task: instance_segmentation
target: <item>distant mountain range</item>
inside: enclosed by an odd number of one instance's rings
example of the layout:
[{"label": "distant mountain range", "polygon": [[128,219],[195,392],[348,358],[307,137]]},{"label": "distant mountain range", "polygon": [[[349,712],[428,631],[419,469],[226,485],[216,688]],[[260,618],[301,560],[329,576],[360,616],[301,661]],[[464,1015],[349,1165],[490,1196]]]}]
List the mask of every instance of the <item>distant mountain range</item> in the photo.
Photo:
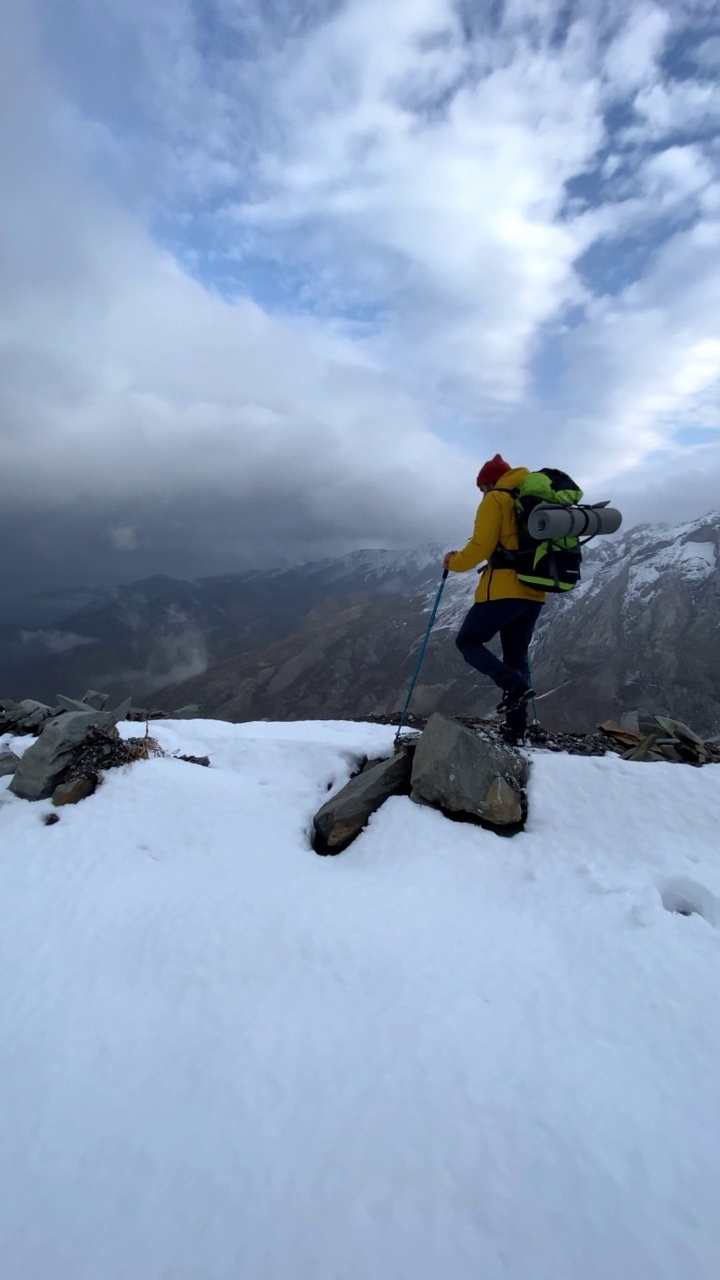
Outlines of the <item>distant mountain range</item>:
[{"label": "distant mountain range", "polygon": [[[364,716],[392,711],[402,702],[440,576],[440,548],[425,548],[412,552],[366,551],[285,570],[250,572],[189,582],[160,577],[109,589],[49,593],[18,604],[0,626],[1,695],[52,700],[57,692],[80,694],[88,686],[168,709],[199,701],[206,714],[227,719]],[[541,701],[542,718],[553,729],[587,729],[597,721],[640,706],[684,719],[706,734],[720,732],[720,512],[678,527],[644,526],[587,548],[583,584],[568,597],[550,600],[539,625],[533,657],[535,683],[539,692],[558,690]],[[413,705],[415,711],[484,714],[497,700],[494,692],[467,668],[454,648],[453,633],[473,597],[476,576],[450,576]]]}]

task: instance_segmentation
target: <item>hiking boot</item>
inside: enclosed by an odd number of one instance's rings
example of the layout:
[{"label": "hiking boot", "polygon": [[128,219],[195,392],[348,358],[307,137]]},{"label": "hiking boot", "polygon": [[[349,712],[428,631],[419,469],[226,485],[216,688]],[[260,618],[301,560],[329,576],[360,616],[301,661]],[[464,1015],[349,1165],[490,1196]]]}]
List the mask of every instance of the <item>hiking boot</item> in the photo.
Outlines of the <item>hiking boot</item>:
[{"label": "hiking boot", "polygon": [[496,708],[499,713],[507,715],[527,705],[535,696],[534,690],[530,687],[524,689],[520,688],[505,691],[501,701]]},{"label": "hiking boot", "polygon": [[524,744],[527,730],[524,726],[518,725],[514,726],[507,722],[499,729],[499,736],[503,742],[510,746],[520,746]]}]

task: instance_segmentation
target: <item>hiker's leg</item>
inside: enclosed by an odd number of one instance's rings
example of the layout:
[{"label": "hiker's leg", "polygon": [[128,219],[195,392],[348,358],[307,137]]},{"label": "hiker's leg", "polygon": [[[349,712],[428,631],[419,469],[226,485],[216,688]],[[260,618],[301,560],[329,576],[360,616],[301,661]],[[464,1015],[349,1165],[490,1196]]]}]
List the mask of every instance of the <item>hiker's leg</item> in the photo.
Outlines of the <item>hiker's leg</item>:
[{"label": "hiker's leg", "polygon": [[517,601],[512,602],[520,606],[513,617],[502,626],[500,633],[504,663],[518,674],[522,688],[530,685],[530,673],[528,659],[529,649],[535,627],[542,607],[541,603],[530,601]]},{"label": "hiker's leg", "polygon": [[497,686],[505,691],[523,686],[526,682],[514,668],[494,655],[486,646],[493,637],[505,629],[521,610],[517,608],[529,602],[514,600],[499,600],[475,604],[470,609],[461,627],[456,640],[456,645],[466,662],[476,670],[492,679]]}]

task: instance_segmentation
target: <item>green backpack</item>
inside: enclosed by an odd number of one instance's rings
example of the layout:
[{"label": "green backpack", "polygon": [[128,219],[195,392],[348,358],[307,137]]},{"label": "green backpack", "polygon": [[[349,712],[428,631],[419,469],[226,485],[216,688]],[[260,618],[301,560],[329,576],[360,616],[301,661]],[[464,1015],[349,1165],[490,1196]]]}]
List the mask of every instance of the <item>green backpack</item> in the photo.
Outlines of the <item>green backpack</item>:
[{"label": "green backpack", "polygon": [[517,490],[498,489],[494,491],[508,493],[514,498],[518,523],[519,543],[517,552],[500,546],[489,560],[491,568],[512,569],[523,583],[540,591],[559,593],[571,591],[580,582],[582,553],[580,538],[568,537],[556,540],[537,541],[528,531],[528,518],[539,504],[572,507],[582,502],[583,493],[572,478],[562,471],[547,468],[529,474]]}]

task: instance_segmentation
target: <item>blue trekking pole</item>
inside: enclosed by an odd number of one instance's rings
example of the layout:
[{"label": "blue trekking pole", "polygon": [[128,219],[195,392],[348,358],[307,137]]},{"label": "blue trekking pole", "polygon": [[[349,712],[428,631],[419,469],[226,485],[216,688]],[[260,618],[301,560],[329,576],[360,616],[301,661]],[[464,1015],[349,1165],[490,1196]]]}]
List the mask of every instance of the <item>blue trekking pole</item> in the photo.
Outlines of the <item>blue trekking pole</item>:
[{"label": "blue trekking pole", "polygon": [[394,741],[397,746],[404,723],[426,651],[430,636],[437,614],[446,580],[450,570],[444,569],[422,645],[420,651],[417,663],[410,684],[406,700],[401,714],[397,732]]},{"label": "blue trekking pole", "polygon": [[528,669],[530,685],[533,690],[531,702],[533,710],[533,720],[530,728],[531,732],[537,733],[541,726],[538,715],[536,695],[534,691],[532,671],[531,665],[528,658]]}]

